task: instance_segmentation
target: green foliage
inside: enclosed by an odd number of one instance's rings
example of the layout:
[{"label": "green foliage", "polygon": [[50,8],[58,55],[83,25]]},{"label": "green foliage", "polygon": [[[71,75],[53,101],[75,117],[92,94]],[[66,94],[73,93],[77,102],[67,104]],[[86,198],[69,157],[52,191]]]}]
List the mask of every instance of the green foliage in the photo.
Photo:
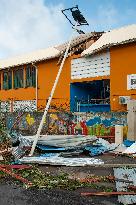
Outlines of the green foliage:
[{"label": "green foliage", "polygon": [[25,178],[32,182],[33,186],[33,187],[40,188],[40,189],[43,188],[51,189],[55,188],[59,189],[76,190],[77,188],[86,187],[94,188],[95,189],[104,191],[108,192],[113,190],[110,188],[104,187],[106,186],[101,186],[97,184],[88,182],[81,182],[77,180],[69,179],[68,174],[64,173],[60,173],[60,174],[56,176],[52,176],[52,175],[46,173],[46,174],[41,171],[36,167],[34,167],[31,169],[17,171],[19,175],[20,174]]}]

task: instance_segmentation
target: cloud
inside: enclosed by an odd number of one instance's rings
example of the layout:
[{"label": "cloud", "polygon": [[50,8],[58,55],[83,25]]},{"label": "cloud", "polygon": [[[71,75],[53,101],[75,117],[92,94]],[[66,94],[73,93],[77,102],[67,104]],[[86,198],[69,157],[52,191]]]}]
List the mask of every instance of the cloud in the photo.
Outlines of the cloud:
[{"label": "cloud", "polygon": [[130,24],[131,24],[135,23],[136,15],[135,9],[131,7],[131,9],[129,8],[125,8],[122,4],[122,8],[119,8],[117,5],[107,1],[103,2],[102,0],[102,3],[99,4],[96,10],[95,15],[92,15],[91,18],[89,16],[89,22],[91,30],[100,31],[108,31],[112,29],[116,28]]},{"label": "cloud", "polygon": [[47,6],[45,0],[10,0],[6,1],[4,0],[0,0],[0,54],[0,58],[4,58],[22,53],[28,52],[36,49],[45,48],[61,42],[65,39],[67,39],[67,25],[65,19],[62,14],[61,11],[64,5],[60,4]]},{"label": "cloud", "polygon": [[100,31],[105,30],[109,30],[113,28],[118,24],[118,19],[119,21],[118,16],[118,11],[116,7],[113,7],[115,6],[111,4],[103,5],[105,4],[100,4],[97,9],[96,11],[96,15],[94,16],[90,19],[89,20],[90,28],[91,26],[93,30],[98,30]]},{"label": "cloud", "polygon": [[[71,32],[71,26],[62,14],[61,9],[70,6],[66,5],[74,1],[54,0],[0,0],[0,58],[6,58],[15,55],[17,55],[42,48],[47,48],[47,47],[62,43],[68,39]],[[94,31],[101,31],[108,30],[126,25],[126,24],[135,23],[136,15],[134,6],[129,6],[126,8],[122,7],[121,10],[118,5],[113,3],[113,1],[103,0],[88,0],[88,4],[83,4],[83,6],[79,6],[81,10],[89,23],[89,27],[80,28],[86,32]],[[64,5],[57,2],[62,2],[66,4]],[[82,0],[78,1],[81,2],[85,2]]]}]

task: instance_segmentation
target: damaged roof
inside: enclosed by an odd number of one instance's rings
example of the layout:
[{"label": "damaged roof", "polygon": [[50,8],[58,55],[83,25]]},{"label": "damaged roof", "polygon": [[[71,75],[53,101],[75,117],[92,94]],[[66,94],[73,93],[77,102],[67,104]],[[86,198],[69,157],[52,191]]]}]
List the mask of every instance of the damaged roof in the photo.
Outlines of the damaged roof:
[{"label": "damaged roof", "polygon": [[40,61],[49,59],[57,57],[60,55],[60,51],[53,47],[50,47],[50,48],[38,50],[34,52],[29,52],[31,53],[21,55],[19,56],[8,58],[9,59],[0,60],[0,69],[2,69],[10,67],[17,66],[30,63]]},{"label": "damaged roof", "polygon": [[[25,54],[13,57],[6,59],[4,59],[0,60],[0,69],[10,68],[10,67],[23,65],[25,64],[37,62],[49,59],[52,59],[56,57],[59,57],[66,49],[68,42],[65,43],[60,45],[39,50]],[[73,39],[71,43],[71,47],[73,47],[81,43],[94,36],[100,35],[103,33],[101,32],[92,32],[85,34],[81,34],[73,38]]]},{"label": "damaged roof", "polygon": [[118,45],[123,44],[134,42],[136,42],[136,24],[131,25],[127,26],[121,28],[112,30],[103,34],[96,42],[92,44],[89,48],[82,52],[82,56],[85,56],[93,54],[107,48]]},{"label": "damaged roof", "polygon": [[[73,47],[87,40],[92,37],[96,36],[100,35],[98,36],[102,35],[103,32],[88,32],[90,33],[83,34],[77,35],[79,36],[74,37],[71,43],[71,47]],[[64,42],[66,43],[56,46],[55,47],[55,48],[62,52],[64,52],[65,51],[68,44],[68,42]]]}]

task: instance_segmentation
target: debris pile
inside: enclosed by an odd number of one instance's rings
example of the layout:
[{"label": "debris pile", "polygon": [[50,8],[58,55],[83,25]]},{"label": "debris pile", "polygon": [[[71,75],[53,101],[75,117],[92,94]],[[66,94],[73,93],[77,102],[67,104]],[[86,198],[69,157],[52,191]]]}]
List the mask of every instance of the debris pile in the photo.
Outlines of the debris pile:
[{"label": "debris pile", "polygon": [[[111,143],[101,138],[97,138],[96,136],[70,135],[69,136],[63,135],[42,135],[38,140],[36,147],[35,155],[30,157],[29,155],[32,144],[35,136],[23,136],[16,133],[15,132],[9,133],[2,131],[0,140],[0,160],[3,160],[0,166],[0,171],[6,175],[7,175],[22,183],[27,187],[48,188],[53,188],[76,189],[80,187],[89,187],[94,188],[96,192],[81,193],[82,196],[108,196],[117,195],[120,203],[127,204],[136,204],[136,182],[135,184],[136,176],[136,166],[127,168],[122,168],[122,164],[110,164],[113,169],[114,167],[114,176],[86,178],[87,179],[70,179],[69,176],[64,175],[52,176],[49,174],[43,174],[39,169],[35,167],[35,164],[42,164],[57,166],[76,167],[93,166],[97,167],[101,166],[106,168],[106,165],[110,167],[109,164],[105,164],[104,160],[98,158],[104,154],[119,156],[118,155],[130,157],[136,157],[136,142],[129,142],[125,141],[124,144],[119,144]],[[116,185],[116,189],[111,189],[105,186],[100,186],[100,184],[108,181],[112,183],[114,182]],[[4,155],[8,153],[13,157],[8,161],[6,161],[6,165],[4,159],[5,161]]]},{"label": "debris pile", "polygon": [[39,138],[37,143],[36,150],[36,156],[34,156],[30,157],[29,154],[32,144],[34,140],[34,136],[28,136],[16,135],[18,134],[14,133],[10,134],[10,142],[11,140],[13,146],[12,149],[12,154],[14,157],[15,161],[19,160],[20,163],[29,163],[48,164],[52,165],[79,166],[85,166],[93,164],[101,164],[105,163],[101,160],[92,158],[92,157],[101,155],[105,153],[109,153],[127,155],[135,157],[136,153],[136,143],[131,143],[133,144],[129,147],[124,146],[126,145],[118,145],[114,143],[110,143],[102,138],[98,138],[94,136],[87,136],[79,135],[75,136],[71,135],[68,136],[64,135],[44,135]]}]

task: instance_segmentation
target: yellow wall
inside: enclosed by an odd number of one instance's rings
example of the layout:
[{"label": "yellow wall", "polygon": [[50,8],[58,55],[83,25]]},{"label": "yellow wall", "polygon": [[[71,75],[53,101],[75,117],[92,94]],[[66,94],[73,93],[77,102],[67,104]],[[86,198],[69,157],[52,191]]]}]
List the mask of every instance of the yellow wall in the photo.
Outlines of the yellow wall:
[{"label": "yellow wall", "polygon": [[110,87],[111,93],[110,91],[111,97],[110,95],[111,101],[111,109],[114,111],[122,111],[126,110],[126,105],[120,105],[119,102],[119,96],[131,96],[132,99],[136,99],[136,90],[127,90],[127,75],[130,74],[136,74],[136,43],[130,43],[132,44],[128,44],[120,46],[112,47],[110,50],[110,62],[111,66],[110,79]]}]

